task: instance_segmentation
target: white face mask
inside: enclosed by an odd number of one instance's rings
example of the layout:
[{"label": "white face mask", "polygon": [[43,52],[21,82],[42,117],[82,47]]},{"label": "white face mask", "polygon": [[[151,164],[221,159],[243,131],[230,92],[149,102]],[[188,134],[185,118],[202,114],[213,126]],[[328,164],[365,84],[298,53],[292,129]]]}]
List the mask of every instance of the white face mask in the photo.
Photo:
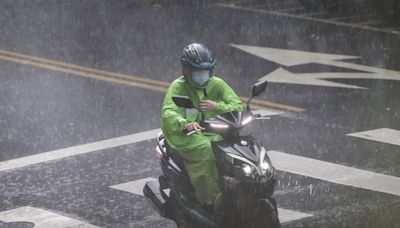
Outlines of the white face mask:
[{"label": "white face mask", "polygon": [[200,71],[196,71],[192,72],[192,78],[195,83],[199,86],[204,86],[208,81],[210,77],[210,73],[209,70],[202,70]]}]

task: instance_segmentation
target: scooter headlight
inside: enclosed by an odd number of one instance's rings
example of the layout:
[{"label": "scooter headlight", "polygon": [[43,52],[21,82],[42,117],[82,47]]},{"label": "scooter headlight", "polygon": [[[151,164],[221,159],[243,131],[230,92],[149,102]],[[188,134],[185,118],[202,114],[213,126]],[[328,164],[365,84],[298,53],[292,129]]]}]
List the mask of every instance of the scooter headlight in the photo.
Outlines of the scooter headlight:
[{"label": "scooter headlight", "polygon": [[273,176],[274,174],[274,167],[272,167],[272,166],[267,155],[265,148],[262,148],[260,154],[260,162],[257,167],[258,167],[259,174],[267,178],[269,178]]},{"label": "scooter headlight", "polygon": [[261,161],[260,167],[263,175],[268,174],[266,173],[271,172],[271,168],[268,162],[264,161],[262,163]]},{"label": "scooter headlight", "polygon": [[261,162],[259,167],[260,167],[262,175],[266,176],[268,178],[273,175],[274,170],[273,170],[274,168],[266,161],[262,161],[264,162]]},{"label": "scooter headlight", "polygon": [[254,172],[255,170],[253,169],[255,168],[247,164],[242,164],[241,167],[241,169],[244,175],[247,176],[251,176]]},{"label": "scooter headlight", "polygon": [[258,173],[259,168],[254,165],[253,165],[245,158],[243,158],[237,155],[229,153],[226,153],[228,161],[230,161],[237,169],[243,175],[247,177],[252,177],[256,175],[256,173]]},{"label": "scooter headlight", "polygon": [[270,168],[270,166],[268,162],[264,161],[260,164],[260,166],[262,170],[266,170]]}]

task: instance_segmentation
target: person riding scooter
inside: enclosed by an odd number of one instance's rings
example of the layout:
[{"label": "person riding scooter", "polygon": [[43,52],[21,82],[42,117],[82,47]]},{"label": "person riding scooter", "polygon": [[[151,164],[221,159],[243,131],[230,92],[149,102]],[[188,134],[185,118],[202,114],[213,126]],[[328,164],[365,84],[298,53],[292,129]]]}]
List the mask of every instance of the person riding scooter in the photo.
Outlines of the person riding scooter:
[{"label": "person riding scooter", "polygon": [[[195,190],[195,195],[200,204],[206,207],[213,207],[216,211],[220,205],[221,199],[221,192],[219,186],[218,172],[215,163],[215,158],[211,143],[222,139],[219,135],[201,133],[199,122],[202,120],[219,115],[219,114],[234,111],[243,111],[243,106],[241,100],[227,83],[217,76],[213,75],[215,66],[217,61],[213,52],[203,44],[197,43],[192,43],[183,49],[181,60],[183,75],[172,82],[164,99],[161,116],[161,127],[164,135],[169,146],[176,151],[182,158],[191,183]],[[191,99],[193,103],[199,109],[186,109],[178,106],[173,102],[172,97],[177,95],[187,96]],[[187,134],[187,132],[196,132],[193,134]]]}]

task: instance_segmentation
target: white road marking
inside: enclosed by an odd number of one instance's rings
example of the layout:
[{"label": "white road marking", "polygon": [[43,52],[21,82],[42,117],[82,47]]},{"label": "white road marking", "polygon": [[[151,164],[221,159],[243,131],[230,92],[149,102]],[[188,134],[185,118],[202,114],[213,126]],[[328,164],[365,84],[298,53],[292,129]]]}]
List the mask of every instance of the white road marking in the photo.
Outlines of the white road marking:
[{"label": "white road marking", "polygon": [[312,214],[308,214],[295,211],[284,209],[282,208],[278,208],[278,213],[279,219],[281,223],[284,223],[301,219],[308,217],[314,216]]},{"label": "white road marking", "polygon": [[400,145],[400,131],[398,130],[391,129],[387,128],[382,128],[378,129],[372,130],[367,131],[352,133],[346,135],[350,136],[371,140],[396,145]]},{"label": "white road marking", "polygon": [[42,209],[26,206],[6,211],[0,212],[0,220],[7,223],[14,222],[30,222],[34,223],[34,228],[100,228],[97,226],[93,225],[74,219],[70,218],[51,212]]},{"label": "white road marking", "polygon": [[299,156],[275,151],[269,151],[267,152],[276,168],[283,171],[315,178],[334,183],[380,192],[392,194],[400,197],[400,177],[391,176],[372,172],[337,164]]},{"label": "white road marking", "polygon": [[[0,162],[0,172],[13,169],[55,160],[77,155],[88,153],[100,150],[112,148],[122,146],[139,142],[155,138],[160,131],[161,133],[161,129],[156,129],[129,135],[104,140],[81,145],[60,149],[37,154],[14,159]],[[269,116],[274,115],[278,115],[284,112],[280,112],[261,110],[255,110],[254,113],[258,113]]]},{"label": "white road marking", "polygon": [[138,133],[124,136],[91,143],[51,151],[23,157],[6,161],[0,162],[0,172],[3,171],[27,166],[40,163],[54,160],[87,153],[91,152],[135,143],[151,139],[156,138],[157,133],[161,131],[160,129],[156,129]]},{"label": "white road marking", "polygon": [[372,27],[360,24],[357,24],[345,22],[335,21],[329,19],[325,19],[313,17],[311,17],[304,15],[297,15],[283,12],[279,12],[271,10],[260,9],[243,7],[237,6],[233,4],[229,3],[220,3],[222,4],[217,4],[218,6],[239,10],[254,12],[273,15],[299,19],[310,21],[315,21],[330,24],[355,28],[368,30],[372,31],[383,32],[391,34],[400,35],[400,32],[395,30],[379,28]]},{"label": "white road marking", "polygon": [[265,80],[269,82],[278,83],[282,83],[304,85],[322,86],[329,87],[345,88],[360,89],[365,89],[367,88],[357,86],[340,83],[324,80],[322,79],[337,78],[368,78],[371,74],[359,73],[361,74],[355,73],[310,73],[294,74],[282,68],[279,68],[258,80],[263,81]]},{"label": "white road marking", "polygon": [[[139,142],[155,138],[160,131],[161,133],[161,129],[156,129],[129,135],[114,138],[81,145],[60,149],[37,154],[14,159],[0,162],[0,172],[4,171],[23,167],[40,163],[45,162],[51,161],[68,157],[92,152],[100,150],[112,148],[122,146]],[[280,114],[284,112],[280,112],[261,110],[256,110],[253,112],[268,116]]]},{"label": "white road marking", "polygon": [[[137,180],[111,186],[109,187],[111,188],[142,196],[144,196],[143,193],[143,189],[147,181],[148,182],[152,181],[156,181],[159,179],[151,177],[147,177],[149,178],[145,178]],[[161,219],[161,220],[164,224],[168,224],[170,225],[175,224],[170,220],[161,216],[157,213],[154,217],[154,219]],[[169,189],[166,189],[165,191],[169,196]]]},{"label": "white road marking", "polygon": [[148,178],[141,179],[134,181],[132,181],[116,185],[110,186],[110,188],[112,188],[123,191],[131,193],[138,195],[143,196],[143,189],[147,181],[148,182],[153,181],[157,181],[157,179],[152,177],[150,177]]},{"label": "white road marking", "polygon": [[[123,191],[131,193],[142,196],[144,196],[143,191],[143,189],[146,183],[152,181],[157,181],[157,179],[152,177],[147,178],[141,179],[134,181],[132,181],[116,185],[112,186],[109,187],[112,188]],[[170,191],[171,190],[167,189],[162,190],[169,196]]]},{"label": "white road marking", "polygon": [[344,62],[340,60],[344,60],[357,59],[361,57],[357,56],[345,55],[314,52],[301,51],[297,50],[291,50],[258,46],[232,44],[230,45],[234,47],[243,51],[257,56],[266,60],[274,62],[280,65],[287,66],[293,66],[310,63],[316,63],[351,69],[353,70],[374,73],[378,74],[377,76],[385,77],[390,78],[393,80],[399,80],[400,73],[399,71],[389,70],[381,68],[362,65],[349,62]]},{"label": "white road marking", "polygon": [[310,63],[315,63],[350,69],[362,72],[343,72],[311,73],[293,74],[281,68],[280,68],[261,78],[260,80],[266,80],[270,82],[309,85],[328,86],[333,87],[352,88],[356,88],[360,89],[361,87],[326,81],[322,79],[340,78],[355,79],[369,79],[392,80],[400,81],[400,72],[398,71],[390,70],[347,62],[340,61],[338,60],[355,59],[360,57],[355,56],[332,54],[309,52],[294,50],[289,50],[273,48],[254,46],[231,44],[234,47],[246,52],[275,63],[285,66],[292,66]]},{"label": "white road marking", "polygon": [[[146,178],[128,182],[112,186],[109,187],[112,188],[131,193],[138,195],[143,196],[143,189],[146,182],[151,181],[157,181],[157,179],[156,178],[148,177],[150,178]],[[286,209],[278,208],[278,212],[280,221],[282,223],[297,220],[308,217],[313,216],[310,214],[308,214],[295,211],[288,210]],[[168,195],[169,191],[167,188],[167,193]]]},{"label": "white road marking", "polygon": [[360,57],[356,56],[320,53],[292,50],[255,46],[245,45],[231,44],[231,46],[264,59],[268,60],[287,67],[292,66],[305,64],[310,63],[324,63],[329,62],[327,63],[333,62],[338,60],[353,59],[357,59]]}]

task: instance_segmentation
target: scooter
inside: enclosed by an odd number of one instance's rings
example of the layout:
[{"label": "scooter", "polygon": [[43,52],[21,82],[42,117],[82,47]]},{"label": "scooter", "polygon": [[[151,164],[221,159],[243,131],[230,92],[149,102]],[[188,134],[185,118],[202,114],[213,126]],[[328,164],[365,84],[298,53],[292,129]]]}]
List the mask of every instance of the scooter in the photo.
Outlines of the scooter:
[{"label": "scooter", "polygon": [[[222,194],[223,214],[218,216],[211,210],[201,207],[197,201],[182,159],[167,143],[164,136],[160,133],[157,138],[156,154],[159,159],[163,174],[159,177],[158,181],[151,181],[146,183],[143,190],[144,195],[150,200],[162,216],[174,220],[179,228],[200,227],[220,228],[224,227],[231,228],[235,227],[264,228],[279,228],[280,224],[278,216],[277,204],[273,194],[276,182],[275,170],[265,149],[257,138],[252,135],[240,136],[241,130],[255,119],[269,119],[269,117],[253,114],[250,108],[250,101],[264,91],[267,85],[266,80],[253,85],[251,98],[247,102],[246,110],[242,112],[228,112],[209,119],[201,120],[200,125],[204,133],[216,133],[222,136],[223,140],[212,144],[216,159],[216,164],[220,177],[220,187]],[[173,96],[173,100],[177,106],[189,109],[195,108],[188,96]],[[194,131],[186,134],[199,133]]]}]

